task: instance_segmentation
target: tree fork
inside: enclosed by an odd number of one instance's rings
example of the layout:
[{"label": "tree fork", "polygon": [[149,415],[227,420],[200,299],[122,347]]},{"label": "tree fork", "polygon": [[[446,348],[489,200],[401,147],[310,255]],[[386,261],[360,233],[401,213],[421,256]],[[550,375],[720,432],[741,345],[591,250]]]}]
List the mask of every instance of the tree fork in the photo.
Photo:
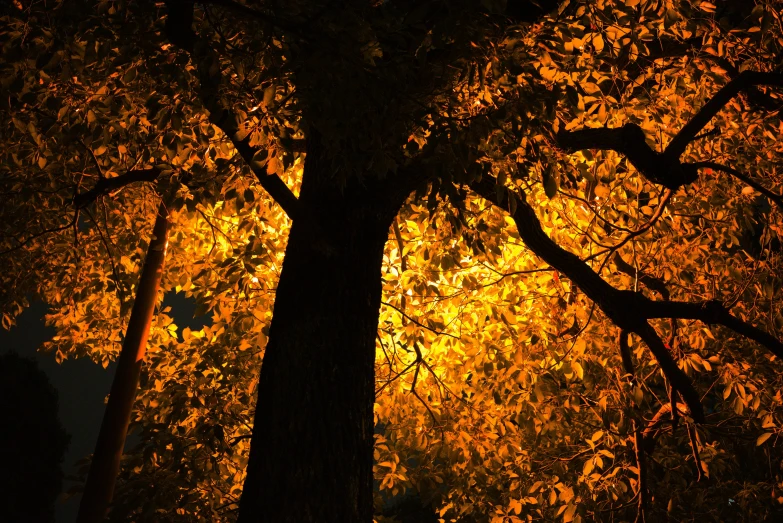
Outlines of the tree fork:
[{"label": "tree fork", "polygon": [[118,363],[86,482],[77,517],[77,523],[94,523],[103,521],[110,505],[122,455],[144,355],[153,317],[166,254],[169,225],[168,214],[165,202],[161,202],[154,226],[146,258],[144,263]]}]

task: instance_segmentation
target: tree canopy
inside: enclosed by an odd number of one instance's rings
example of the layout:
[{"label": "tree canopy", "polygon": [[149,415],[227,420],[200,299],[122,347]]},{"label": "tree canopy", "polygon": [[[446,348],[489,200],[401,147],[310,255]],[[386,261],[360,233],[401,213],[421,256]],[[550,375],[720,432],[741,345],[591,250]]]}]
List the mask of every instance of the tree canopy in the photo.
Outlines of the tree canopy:
[{"label": "tree canopy", "polygon": [[694,520],[737,521],[773,519],[783,514],[782,282],[783,219],[783,23],[779,1],[719,2],[654,0],[533,2],[513,1],[238,1],[18,0],[2,9],[2,135],[0,237],[3,327],[8,328],[32,299],[46,301],[57,335],[43,347],[61,359],[87,357],[107,365],[119,351],[157,207],[163,198],[172,222],[162,289],[192,297],[212,321],[200,330],[177,329],[169,309],[160,308],[153,326],[133,419],[141,441],[125,460],[110,518],[117,521],[235,521],[311,521],[318,503],[333,497],[334,521],[367,521],[370,506],[378,523],[393,521],[400,500],[412,497],[443,522]]}]

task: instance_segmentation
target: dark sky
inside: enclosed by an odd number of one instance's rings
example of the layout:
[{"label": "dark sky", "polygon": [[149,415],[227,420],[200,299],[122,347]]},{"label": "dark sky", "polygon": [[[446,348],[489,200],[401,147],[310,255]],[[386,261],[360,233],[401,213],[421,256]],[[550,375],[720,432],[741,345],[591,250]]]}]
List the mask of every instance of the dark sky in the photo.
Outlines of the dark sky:
[{"label": "dark sky", "polygon": [[[39,367],[58,391],[60,419],[71,440],[63,465],[65,477],[76,473],[76,462],[92,453],[102,419],[105,398],[110,389],[115,367],[112,363],[106,370],[86,359],[69,360],[57,365],[53,354],[37,352],[38,347],[54,335],[54,330],[45,326],[43,320],[47,308],[41,303],[35,303],[19,317],[16,325],[9,332],[0,328],[0,353],[14,351],[24,356],[36,358]],[[171,315],[181,331],[185,327],[200,329],[208,320],[207,315],[194,319],[195,303],[182,295],[169,293],[163,303],[172,307]],[[79,496],[75,496],[57,504],[56,523],[71,523],[75,520],[78,507]],[[74,484],[65,480],[64,493]],[[132,436],[127,443],[134,444]]]}]

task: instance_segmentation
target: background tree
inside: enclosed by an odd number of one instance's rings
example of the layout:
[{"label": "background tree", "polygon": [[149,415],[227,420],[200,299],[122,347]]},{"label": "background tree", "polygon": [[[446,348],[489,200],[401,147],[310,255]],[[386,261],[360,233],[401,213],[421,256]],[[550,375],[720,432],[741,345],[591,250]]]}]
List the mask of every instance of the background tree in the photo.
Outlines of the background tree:
[{"label": "background tree", "polygon": [[[138,453],[128,461],[113,518],[214,519],[235,511],[244,480],[240,520],[309,521],[331,514],[335,521],[368,521],[372,510],[372,471],[379,484],[376,504],[411,487],[446,520],[513,521],[530,517],[573,520],[697,515],[720,520],[771,517],[777,509],[780,455],[773,445],[779,430],[780,235],[779,108],[781,26],[776,4],[660,2],[595,3],[457,2],[238,3],[214,1],[157,6],[101,2],[93,18],[74,8],[9,10],[5,52],[8,75],[5,182],[17,199],[3,234],[13,263],[8,275],[7,323],[32,291],[58,308],[50,319],[61,333],[50,349],[107,360],[115,352],[137,258],[122,250],[148,233],[151,189],[135,182],[171,183],[172,174],[189,180],[180,187],[172,275],[163,287],[189,293],[213,313],[213,325],[179,337],[164,312],[158,323],[136,419],[144,434]],[[758,443],[755,452],[741,451],[743,437]],[[249,413],[255,393],[260,399],[251,423]]]},{"label": "background tree", "polygon": [[3,472],[0,483],[4,517],[21,523],[54,522],[55,503],[62,489],[62,461],[68,445],[69,437],[59,420],[57,393],[43,372],[39,370],[34,360],[21,357],[12,352],[0,355],[0,415],[4,428],[0,434],[0,458],[3,464]]},{"label": "background tree", "polygon": [[77,519],[79,523],[99,522],[104,520],[108,512],[125,445],[140,374],[146,352],[148,339],[157,302],[159,288],[164,268],[169,230],[167,202],[162,199],[158,209],[148,249],[142,267],[128,323],[102,422],[93,453],[81,500]]}]

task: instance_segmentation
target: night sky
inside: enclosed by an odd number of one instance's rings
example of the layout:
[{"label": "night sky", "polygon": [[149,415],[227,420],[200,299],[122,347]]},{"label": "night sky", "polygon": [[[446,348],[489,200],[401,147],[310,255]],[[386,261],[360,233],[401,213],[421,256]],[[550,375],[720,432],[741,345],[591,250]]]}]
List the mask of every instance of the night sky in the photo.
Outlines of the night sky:
[{"label": "night sky", "polygon": [[[77,462],[92,453],[98,433],[104,410],[104,401],[110,389],[115,367],[113,363],[105,369],[87,359],[67,360],[60,364],[56,363],[54,355],[37,352],[38,347],[54,335],[54,329],[45,327],[43,319],[47,307],[41,303],[35,303],[19,317],[16,325],[9,332],[0,328],[0,353],[14,351],[23,356],[36,358],[39,367],[47,376],[59,394],[59,415],[61,422],[71,439],[63,464],[63,471],[66,477],[63,493],[67,492],[74,484],[66,478],[75,474],[78,469]],[[171,314],[180,331],[186,327],[196,330],[208,322],[208,316],[193,318],[196,303],[180,294],[169,293],[164,301],[164,306],[172,306]],[[75,519],[78,509],[79,496],[73,496],[69,499],[57,503],[56,523],[72,523]],[[128,439],[128,445],[134,445],[134,439],[131,435]]]}]

